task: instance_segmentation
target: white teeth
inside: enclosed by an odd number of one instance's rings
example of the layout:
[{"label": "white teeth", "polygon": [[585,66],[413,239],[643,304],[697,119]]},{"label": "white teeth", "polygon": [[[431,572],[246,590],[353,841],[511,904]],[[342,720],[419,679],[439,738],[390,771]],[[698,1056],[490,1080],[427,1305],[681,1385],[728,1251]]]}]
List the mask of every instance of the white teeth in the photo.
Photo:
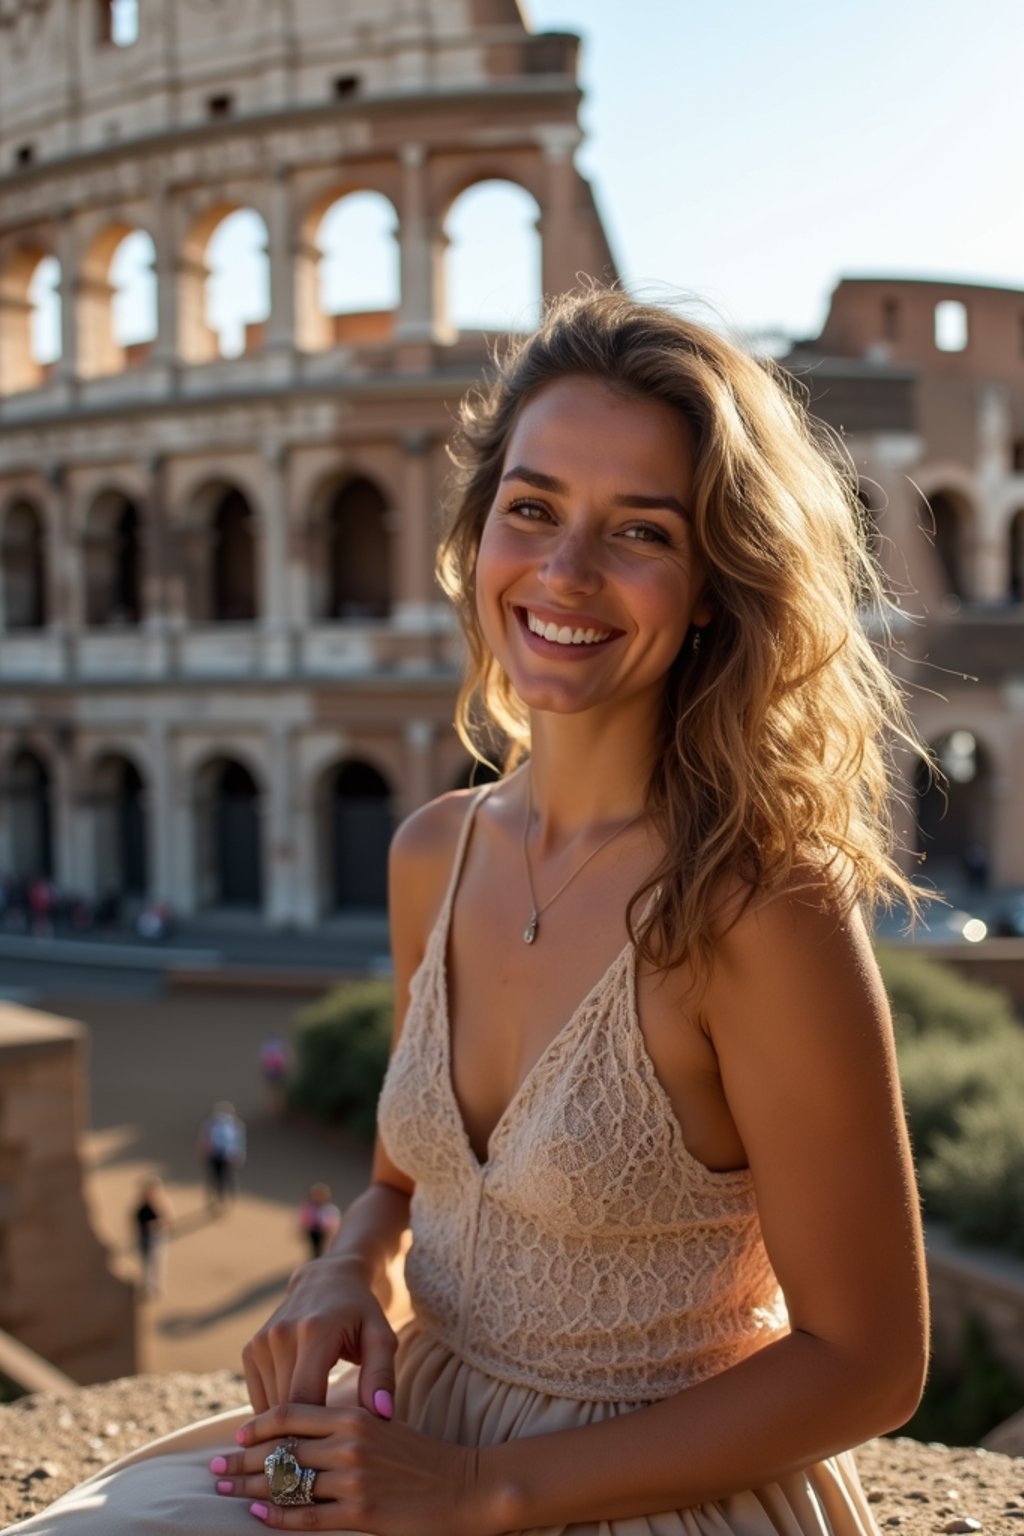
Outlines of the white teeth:
[{"label": "white teeth", "polygon": [[589,628],[585,630],[567,625],[558,626],[553,622],[546,623],[530,611],[526,610],[527,625],[530,631],[553,643],[567,645],[593,644],[607,639],[610,632]]}]

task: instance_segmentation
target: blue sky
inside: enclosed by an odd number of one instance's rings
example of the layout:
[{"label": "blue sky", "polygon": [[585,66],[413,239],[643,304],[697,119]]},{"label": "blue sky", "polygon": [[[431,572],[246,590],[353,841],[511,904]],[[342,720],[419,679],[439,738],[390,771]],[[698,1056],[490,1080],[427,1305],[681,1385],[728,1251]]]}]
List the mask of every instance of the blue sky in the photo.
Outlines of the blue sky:
[{"label": "blue sky", "polygon": [[623,276],[632,284],[665,284],[707,299],[734,326],[808,334],[819,328],[831,289],[841,274],[931,275],[1024,287],[1024,0],[795,0],[521,0],[533,29],[581,32],[587,142],[579,162],[593,182]]}]

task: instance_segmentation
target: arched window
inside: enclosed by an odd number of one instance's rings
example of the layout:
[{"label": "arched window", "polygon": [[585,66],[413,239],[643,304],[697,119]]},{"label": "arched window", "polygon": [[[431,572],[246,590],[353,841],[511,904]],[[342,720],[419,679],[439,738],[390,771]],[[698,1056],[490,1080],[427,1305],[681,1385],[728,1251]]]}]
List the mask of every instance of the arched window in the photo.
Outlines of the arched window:
[{"label": "arched window", "polygon": [[37,509],[27,502],[18,502],[11,507],[4,518],[0,540],[2,555],[2,610],[3,628],[10,631],[43,627],[46,622],[46,564],[43,520]]},{"label": "arched window", "polygon": [[211,544],[210,574],[212,586],[210,608],[211,619],[218,622],[248,622],[256,618],[256,558],[253,514],[247,499],[237,490],[231,489],[226,492],[214,511],[210,530]]},{"label": "arched window", "polygon": [[124,626],[138,623],[141,616],[140,520],[135,504],[118,492],[109,492],[98,498],[87,519],[84,545],[85,603],[86,624],[99,626]]},{"label": "arched window", "polygon": [[0,394],[9,394],[39,387],[45,382],[50,365],[61,355],[62,345],[59,262],[39,247],[25,247],[11,253],[0,268]]},{"label": "arched window", "polygon": [[391,603],[390,538],[387,528],[387,502],[377,486],[365,478],[359,478],[338,489],[327,508],[327,581],[325,618],[352,620],[382,618],[388,615]]},{"label": "arched window", "polygon": [[115,341],[124,351],[127,362],[131,362],[139,349],[152,342],[157,334],[157,304],[156,249],[151,237],[145,230],[133,230],[120,241],[113,254],[110,267],[110,280],[114,291],[112,301],[112,328]]},{"label": "arched window", "polygon": [[220,758],[206,764],[198,776],[196,797],[199,885],[200,904],[204,906],[258,909],[262,902],[261,818],[259,790],[249,770],[233,758]]},{"label": "arched window", "polygon": [[326,911],[361,909],[378,910],[386,907],[388,850],[394,827],[394,815],[390,785],[373,766],[357,759],[342,763],[326,776],[321,792],[321,848],[327,852],[327,867],[322,871]]},{"label": "arched window", "polygon": [[262,343],[263,325],[270,313],[270,277],[267,228],[263,220],[253,209],[238,209],[225,216],[214,229],[206,247],[206,263],[210,273],[206,284],[205,322],[217,334],[220,356],[236,357],[248,351],[257,351]]},{"label": "arched window", "polygon": [[1024,602],[1024,507],[1012,517],[1009,529],[1009,592],[1010,600],[1016,603]]},{"label": "arched window", "polygon": [[94,818],[96,895],[143,896],[147,889],[146,809],[143,779],[134,764],[120,755],[113,754],[102,759],[96,766],[92,799]]},{"label": "arched window", "polygon": [[960,352],[966,349],[969,339],[969,321],[967,306],[958,300],[943,300],[936,305],[934,316],[934,335],[935,345],[938,350],[946,352]]},{"label": "arched window", "polygon": [[932,744],[931,750],[946,782],[935,782],[922,764],[917,774],[919,850],[925,854],[928,878],[944,890],[969,885],[976,888],[986,886],[993,845],[992,771],[987,752],[969,728],[956,728]]},{"label": "arched window", "polygon": [[319,308],[332,321],[332,340],[336,343],[359,343],[389,340],[392,330],[392,319],[400,298],[399,250],[396,235],[396,210],[384,195],[364,190],[343,196],[328,208],[319,225],[315,242],[322,253],[319,265]]},{"label": "arched window", "polygon": [[539,319],[542,289],[540,236],[538,230],[539,209],[530,194],[514,183],[492,179],[472,185],[455,200],[444,224],[449,243],[446,262],[448,320],[458,329],[531,330]]},{"label": "arched window", "polygon": [[51,878],[53,874],[53,850],[50,776],[48,768],[34,752],[25,749],[15,755],[9,766],[6,787],[11,874],[16,880],[29,881],[35,878]]},{"label": "arched window", "polygon": [[966,598],[964,548],[964,526],[969,513],[961,499],[952,493],[938,491],[928,498],[934,531],[933,541],[945,594],[957,602]]}]

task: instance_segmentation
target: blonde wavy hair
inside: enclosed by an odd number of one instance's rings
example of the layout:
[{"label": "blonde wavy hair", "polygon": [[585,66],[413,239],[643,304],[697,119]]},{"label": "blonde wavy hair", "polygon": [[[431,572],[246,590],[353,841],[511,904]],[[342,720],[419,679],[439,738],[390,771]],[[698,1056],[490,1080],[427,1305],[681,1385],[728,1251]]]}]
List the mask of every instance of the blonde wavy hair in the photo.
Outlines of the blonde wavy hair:
[{"label": "blonde wavy hair", "polygon": [[[455,469],[449,521],[439,549],[438,577],[458,613],[470,654],[455,721],[464,744],[479,759],[504,737],[506,772],[529,750],[529,715],[484,640],[476,613],[475,566],[483,526],[497,495],[507,443],[523,404],[547,384],[571,375],[600,379],[619,392],[667,402],[687,421],[697,452],[691,504],[692,538],[703,562],[714,612],[697,653],[685,643],[666,677],[660,739],[647,791],[647,812],[664,841],[666,856],[629,902],[629,930],[642,955],[660,968],[687,961],[706,974],[728,896],[740,882],[748,897],[825,881],[841,907],[861,899],[869,908],[901,896],[914,912],[918,892],[892,859],[893,751],[900,745],[923,757],[898,686],[881,658],[888,600],[868,546],[868,524],[851,461],[834,438],[808,415],[788,375],[672,310],[638,302],[619,291],[597,289],[555,301],[534,335],[509,341],[489,378],[465,398],[451,452]],[[868,612],[876,639],[864,632]],[[636,915],[651,900],[642,924]]]}]

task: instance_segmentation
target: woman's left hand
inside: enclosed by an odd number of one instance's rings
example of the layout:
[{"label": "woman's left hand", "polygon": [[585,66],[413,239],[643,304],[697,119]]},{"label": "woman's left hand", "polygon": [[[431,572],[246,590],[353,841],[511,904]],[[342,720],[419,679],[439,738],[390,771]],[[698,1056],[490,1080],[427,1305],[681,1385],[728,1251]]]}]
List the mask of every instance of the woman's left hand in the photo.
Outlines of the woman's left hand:
[{"label": "woman's left hand", "polygon": [[[476,1450],[431,1439],[397,1420],[387,1421],[359,1406],[335,1407],[283,1403],[250,1420],[237,1435],[244,1450],[214,1459],[211,1465],[218,1493],[251,1499],[250,1512],[267,1526],[275,1529],[370,1533],[374,1536],[480,1536],[487,1526],[478,1485]],[[317,1471],[312,1505],[276,1506],[270,1497],[263,1460],[286,1438],[296,1441],[290,1448],[299,1466]]]}]

